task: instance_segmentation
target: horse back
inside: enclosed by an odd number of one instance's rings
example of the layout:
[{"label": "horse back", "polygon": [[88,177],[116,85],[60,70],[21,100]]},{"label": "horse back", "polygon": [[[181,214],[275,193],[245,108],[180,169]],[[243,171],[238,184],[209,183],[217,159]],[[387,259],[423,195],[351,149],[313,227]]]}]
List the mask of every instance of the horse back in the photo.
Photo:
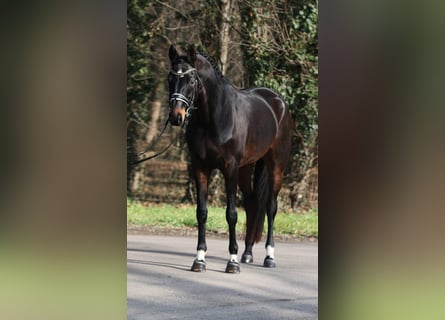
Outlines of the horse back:
[{"label": "horse back", "polygon": [[253,88],[246,90],[249,92],[260,97],[266,101],[268,106],[272,109],[274,115],[277,121],[277,126],[280,126],[281,122],[285,116],[289,115],[290,116],[288,108],[285,102],[282,97],[272,90],[267,88],[261,87]]}]

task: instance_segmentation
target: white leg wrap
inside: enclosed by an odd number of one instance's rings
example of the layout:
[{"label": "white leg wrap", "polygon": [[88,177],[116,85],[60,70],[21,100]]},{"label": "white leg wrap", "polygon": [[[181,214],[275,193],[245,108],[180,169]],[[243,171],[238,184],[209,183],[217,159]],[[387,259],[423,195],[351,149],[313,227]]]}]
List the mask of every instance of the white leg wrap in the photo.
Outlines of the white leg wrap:
[{"label": "white leg wrap", "polygon": [[269,246],[266,247],[266,256],[268,256],[274,259],[274,247],[273,247],[269,245]]},{"label": "white leg wrap", "polygon": [[237,262],[238,262],[237,255],[235,254],[231,254],[230,257],[230,261]]},{"label": "white leg wrap", "polygon": [[206,252],[203,250],[199,250],[197,251],[197,255],[196,259],[199,260],[205,261],[205,256]]}]

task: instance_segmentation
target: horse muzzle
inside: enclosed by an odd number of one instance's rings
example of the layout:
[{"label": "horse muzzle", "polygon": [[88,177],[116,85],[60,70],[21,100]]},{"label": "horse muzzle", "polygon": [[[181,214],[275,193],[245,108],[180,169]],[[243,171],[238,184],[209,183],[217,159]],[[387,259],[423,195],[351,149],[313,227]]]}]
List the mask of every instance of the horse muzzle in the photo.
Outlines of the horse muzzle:
[{"label": "horse muzzle", "polygon": [[184,122],[186,118],[186,111],[185,109],[181,107],[177,107],[171,111],[169,115],[169,119],[172,125],[177,126],[181,126]]}]

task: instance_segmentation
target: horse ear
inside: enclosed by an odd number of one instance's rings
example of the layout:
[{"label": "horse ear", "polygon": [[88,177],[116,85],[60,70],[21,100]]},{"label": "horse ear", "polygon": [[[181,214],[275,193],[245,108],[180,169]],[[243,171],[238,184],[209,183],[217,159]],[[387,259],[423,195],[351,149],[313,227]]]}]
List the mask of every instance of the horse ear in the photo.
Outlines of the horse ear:
[{"label": "horse ear", "polygon": [[187,55],[187,59],[189,63],[190,63],[193,67],[196,59],[196,50],[194,45],[190,45],[188,48]]},{"label": "horse ear", "polygon": [[178,55],[177,51],[174,45],[171,45],[169,49],[169,58],[172,64],[175,61]]}]

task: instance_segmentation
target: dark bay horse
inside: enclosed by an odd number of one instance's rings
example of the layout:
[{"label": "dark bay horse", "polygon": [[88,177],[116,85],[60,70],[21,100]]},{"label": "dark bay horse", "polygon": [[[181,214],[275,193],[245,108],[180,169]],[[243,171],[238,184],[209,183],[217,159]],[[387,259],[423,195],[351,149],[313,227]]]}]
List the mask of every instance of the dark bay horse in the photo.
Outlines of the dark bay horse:
[{"label": "dark bay horse", "polygon": [[169,119],[172,125],[183,125],[187,122],[186,139],[190,153],[192,169],[197,188],[197,206],[198,236],[197,255],[190,270],[200,272],[206,270],[205,255],[207,250],[205,230],[208,211],[207,204],[209,179],[214,169],[219,169],[224,176],[227,197],[226,218],[229,228],[229,247],[230,257],[225,271],[229,273],[238,273],[240,269],[237,257],[238,249],[236,238],[237,213],[236,208],[236,194],[238,185],[243,194],[243,205],[247,214],[245,248],[241,262],[253,263],[252,250],[254,243],[260,242],[266,213],[268,222],[266,246],[266,256],[263,267],[275,267],[273,231],[274,220],[277,210],[277,196],[282,186],[283,172],[290,158],[291,142],[291,135],[293,124],[289,110],[282,98],[272,90],[260,87],[241,90],[235,89],[231,84],[207,58],[196,52],[194,46],[189,46],[186,56],[179,55],[175,47],[171,46],[169,50],[171,68],[168,78],[170,101]]}]

